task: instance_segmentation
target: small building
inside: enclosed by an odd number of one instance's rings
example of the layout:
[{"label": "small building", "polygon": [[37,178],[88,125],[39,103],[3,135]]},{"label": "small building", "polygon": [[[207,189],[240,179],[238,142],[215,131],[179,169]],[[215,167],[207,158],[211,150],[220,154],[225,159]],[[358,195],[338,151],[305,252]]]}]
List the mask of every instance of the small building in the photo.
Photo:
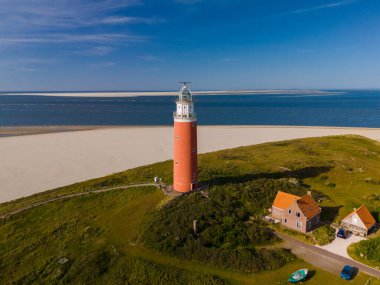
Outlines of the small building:
[{"label": "small building", "polygon": [[354,234],[363,236],[367,236],[370,231],[376,226],[376,222],[374,218],[365,205],[361,205],[358,209],[354,209],[354,211],[352,212],[342,220],[341,225],[344,228],[350,231]]},{"label": "small building", "polygon": [[317,203],[312,197],[310,192],[306,195],[302,197],[280,191],[277,194],[272,206],[271,211],[272,218],[279,220],[285,226],[299,231],[305,233],[311,230],[317,226],[320,222],[321,209]]}]

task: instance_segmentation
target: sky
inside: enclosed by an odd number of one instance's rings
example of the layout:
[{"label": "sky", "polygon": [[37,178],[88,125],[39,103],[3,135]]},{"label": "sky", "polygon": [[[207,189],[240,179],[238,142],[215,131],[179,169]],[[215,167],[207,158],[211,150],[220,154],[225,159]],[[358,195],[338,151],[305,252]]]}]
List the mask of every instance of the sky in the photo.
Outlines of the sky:
[{"label": "sky", "polygon": [[303,89],[347,89],[380,88],[380,0],[53,0],[0,0],[0,91],[97,91],[178,90],[178,81],[192,81],[192,90]]}]

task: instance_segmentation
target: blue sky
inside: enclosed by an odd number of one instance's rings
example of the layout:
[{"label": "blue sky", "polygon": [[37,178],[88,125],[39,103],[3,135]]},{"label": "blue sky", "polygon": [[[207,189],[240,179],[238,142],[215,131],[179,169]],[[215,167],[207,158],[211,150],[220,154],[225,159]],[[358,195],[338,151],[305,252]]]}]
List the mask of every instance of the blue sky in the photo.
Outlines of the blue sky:
[{"label": "blue sky", "polygon": [[176,90],[180,80],[191,80],[193,90],[210,89],[319,88],[380,88],[380,1],[374,0],[141,0],[0,0],[0,90]]}]

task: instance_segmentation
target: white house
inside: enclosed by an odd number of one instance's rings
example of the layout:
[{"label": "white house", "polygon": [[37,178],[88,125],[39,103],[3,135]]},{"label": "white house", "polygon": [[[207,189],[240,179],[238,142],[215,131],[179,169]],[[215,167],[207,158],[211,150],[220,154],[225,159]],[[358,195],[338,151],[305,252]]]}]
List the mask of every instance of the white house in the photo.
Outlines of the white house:
[{"label": "white house", "polygon": [[342,227],[350,231],[354,234],[357,234],[363,236],[367,236],[370,231],[375,227],[376,223],[375,219],[374,218],[371,214],[368,209],[365,205],[361,205],[358,209],[354,209],[354,211],[344,218],[341,223]]}]

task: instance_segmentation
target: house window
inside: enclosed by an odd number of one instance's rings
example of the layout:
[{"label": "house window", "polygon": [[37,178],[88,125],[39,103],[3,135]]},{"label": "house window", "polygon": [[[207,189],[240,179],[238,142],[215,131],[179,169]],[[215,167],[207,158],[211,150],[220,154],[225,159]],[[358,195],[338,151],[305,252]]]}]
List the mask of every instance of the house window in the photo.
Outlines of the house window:
[{"label": "house window", "polygon": [[317,225],[319,222],[319,216],[317,216],[315,222]]},{"label": "house window", "polygon": [[302,222],[301,221],[297,221],[296,223],[296,227],[300,229],[302,228]]},{"label": "house window", "polygon": [[289,209],[288,212],[289,216],[290,215],[292,211]]},{"label": "house window", "polygon": [[287,219],[285,217],[284,219],[284,224],[288,223],[287,222]]},{"label": "house window", "polygon": [[296,216],[299,217],[301,216],[299,212],[296,212]]}]

